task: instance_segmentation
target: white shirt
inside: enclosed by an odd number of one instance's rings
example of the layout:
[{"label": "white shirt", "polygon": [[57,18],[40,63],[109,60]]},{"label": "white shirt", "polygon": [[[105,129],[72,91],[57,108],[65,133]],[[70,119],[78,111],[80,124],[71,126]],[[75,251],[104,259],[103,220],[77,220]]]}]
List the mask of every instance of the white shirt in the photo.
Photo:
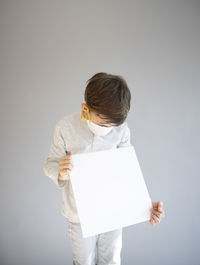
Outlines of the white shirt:
[{"label": "white shirt", "polygon": [[73,222],[78,223],[80,222],[70,180],[58,180],[58,164],[61,157],[66,156],[66,151],[72,151],[72,162],[73,160],[73,154],[81,153],[85,153],[95,151],[111,149],[122,147],[126,147],[132,145],[130,142],[130,130],[126,121],[122,124],[118,126],[114,126],[112,130],[108,134],[104,136],[97,136],[90,130],[86,121],[81,119],[81,112],[76,112],[69,115],[63,117],[57,122],[55,126],[54,131],[53,141],[51,145],[49,154],[47,158],[43,167],[43,170],[46,176],[50,177],[54,182],[58,188],[62,190],[62,205],[61,214],[66,217],[69,221]]}]

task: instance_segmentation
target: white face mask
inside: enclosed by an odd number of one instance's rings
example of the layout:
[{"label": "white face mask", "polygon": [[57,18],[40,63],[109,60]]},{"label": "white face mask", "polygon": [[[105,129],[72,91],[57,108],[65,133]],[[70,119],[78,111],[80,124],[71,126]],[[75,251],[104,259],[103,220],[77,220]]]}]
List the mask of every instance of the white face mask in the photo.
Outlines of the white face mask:
[{"label": "white face mask", "polygon": [[113,126],[107,127],[101,126],[96,124],[91,121],[90,123],[88,119],[87,122],[87,123],[90,129],[94,134],[99,136],[103,136],[107,134],[112,130]]}]

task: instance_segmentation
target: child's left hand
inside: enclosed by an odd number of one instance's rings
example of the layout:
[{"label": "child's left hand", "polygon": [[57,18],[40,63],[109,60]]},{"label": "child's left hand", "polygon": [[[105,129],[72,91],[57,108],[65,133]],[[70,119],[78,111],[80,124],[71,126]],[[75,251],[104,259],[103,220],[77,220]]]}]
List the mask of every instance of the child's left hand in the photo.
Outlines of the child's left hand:
[{"label": "child's left hand", "polygon": [[152,226],[153,226],[157,223],[160,223],[161,218],[165,217],[165,213],[163,209],[163,202],[161,201],[157,201],[159,202],[152,202],[152,206],[154,206],[150,209],[151,213],[151,217],[149,221]]}]

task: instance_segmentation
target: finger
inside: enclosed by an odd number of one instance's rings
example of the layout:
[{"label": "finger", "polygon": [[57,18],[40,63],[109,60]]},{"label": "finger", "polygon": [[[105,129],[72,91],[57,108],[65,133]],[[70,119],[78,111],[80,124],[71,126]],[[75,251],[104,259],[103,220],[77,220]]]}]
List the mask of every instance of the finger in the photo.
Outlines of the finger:
[{"label": "finger", "polygon": [[154,218],[152,213],[153,209],[152,207],[150,210],[151,214],[151,216],[149,222],[150,222],[152,226],[156,225],[156,220]]},{"label": "finger", "polygon": [[156,217],[156,216],[152,214],[151,218],[156,222],[154,223],[159,223],[160,221],[160,219]]},{"label": "finger", "polygon": [[151,217],[151,221],[152,219],[151,223],[153,224],[157,224],[159,222],[153,217]]},{"label": "finger", "polygon": [[66,158],[65,163],[69,163],[73,164],[73,161],[71,157],[67,157],[69,158]]},{"label": "finger", "polygon": [[59,164],[59,168],[61,169],[70,167],[71,165],[72,167],[71,163],[62,163],[64,164]]},{"label": "finger", "polygon": [[73,162],[72,161],[68,159],[63,159],[65,160],[60,160],[59,163],[60,166],[65,164],[69,164]]},{"label": "finger", "polygon": [[154,206],[152,208],[156,210],[162,211],[163,203],[162,201],[158,201],[156,202],[152,202],[152,206]]},{"label": "finger", "polygon": [[71,156],[72,154],[72,152],[70,150],[68,153],[67,151],[67,156]]},{"label": "finger", "polygon": [[161,200],[158,205],[158,209],[161,210],[162,210],[163,206],[163,202]]},{"label": "finger", "polygon": [[63,174],[65,175],[60,175],[60,180],[67,180],[71,177],[67,174]]},{"label": "finger", "polygon": [[154,219],[151,218],[149,221],[152,226],[155,226],[156,223],[155,223]]},{"label": "finger", "polygon": [[71,152],[67,152],[67,154],[62,158],[71,158],[72,154]]},{"label": "finger", "polygon": [[158,203],[160,202],[154,202],[156,201],[152,202],[152,204],[153,208],[158,206]]},{"label": "finger", "polygon": [[73,157],[72,156],[72,154],[71,153],[67,153],[66,155],[62,157],[64,159]]},{"label": "finger", "polygon": [[61,163],[60,162],[59,167],[65,167],[72,166],[73,167],[74,166],[72,162],[64,162],[66,163]]},{"label": "finger", "polygon": [[64,169],[60,170],[60,174],[63,175],[71,173],[71,169],[65,168],[67,169]]},{"label": "finger", "polygon": [[60,175],[62,176],[69,175],[70,171],[70,169],[63,169],[61,170],[60,171]]},{"label": "finger", "polygon": [[60,160],[59,164],[61,164],[61,165],[65,163],[73,163],[73,162],[71,158],[64,157],[66,158],[62,160]]},{"label": "finger", "polygon": [[72,157],[70,156],[65,156],[63,160],[64,161],[71,161],[72,159]]},{"label": "finger", "polygon": [[163,214],[165,213],[164,209],[159,207],[158,209],[153,209]]},{"label": "finger", "polygon": [[163,215],[164,214],[164,210],[159,211],[161,210],[152,209],[152,212],[158,214]]},{"label": "finger", "polygon": [[[159,212],[163,218],[165,215],[165,211],[163,210],[158,210],[157,212]],[[155,211],[155,210],[154,209],[154,211]]]},{"label": "finger", "polygon": [[153,210],[152,213],[152,214],[156,215],[160,220],[163,216],[163,214],[157,211]]},{"label": "finger", "polygon": [[60,170],[66,170],[67,169],[72,170],[73,166],[69,164],[67,165],[66,165],[62,167],[60,167]]}]

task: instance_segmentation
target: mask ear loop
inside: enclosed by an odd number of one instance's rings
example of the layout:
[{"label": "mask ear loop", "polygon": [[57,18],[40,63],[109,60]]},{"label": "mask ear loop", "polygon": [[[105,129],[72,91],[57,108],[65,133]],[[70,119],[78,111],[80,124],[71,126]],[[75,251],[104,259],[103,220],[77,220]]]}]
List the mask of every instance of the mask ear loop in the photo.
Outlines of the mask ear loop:
[{"label": "mask ear loop", "polygon": [[87,111],[89,119],[89,123],[91,123],[89,111],[89,108],[87,108]]},{"label": "mask ear loop", "polygon": [[[87,111],[89,119],[89,123],[91,123],[89,111],[89,108],[87,106]],[[81,119],[84,120],[86,119],[83,117],[83,110],[81,113]]]}]

